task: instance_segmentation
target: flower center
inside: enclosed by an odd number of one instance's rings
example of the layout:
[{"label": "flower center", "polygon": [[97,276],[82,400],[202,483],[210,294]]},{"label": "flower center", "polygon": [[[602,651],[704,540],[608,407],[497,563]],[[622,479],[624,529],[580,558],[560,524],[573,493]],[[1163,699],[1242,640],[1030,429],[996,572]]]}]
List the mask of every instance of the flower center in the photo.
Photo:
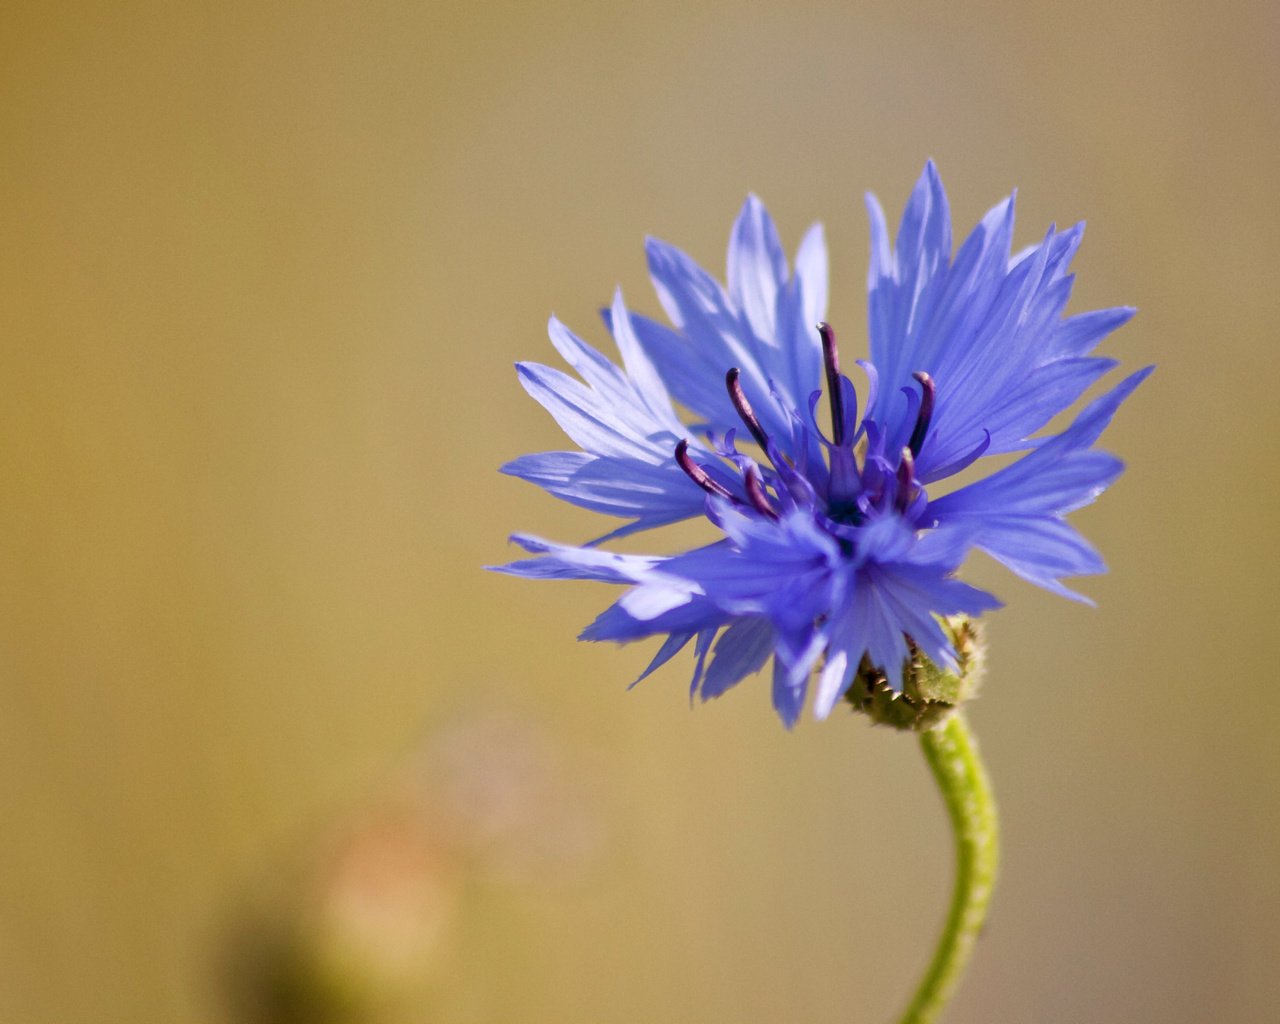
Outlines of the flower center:
[{"label": "flower center", "polygon": [[768,480],[754,460],[738,455],[731,445],[718,453],[737,462],[742,478],[742,498],[691,458],[689,440],[681,440],[675,448],[675,460],[684,473],[705,492],[775,520],[780,518],[767,489],[768,485],[785,504],[810,505],[834,523],[858,528],[874,513],[890,511],[907,516],[923,494],[914,466],[926,439],[936,407],[936,386],[929,374],[918,370],[911,375],[922,389],[908,441],[896,453],[885,450],[886,439],[880,425],[866,417],[857,425],[856,395],[850,382],[841,374],[835,333],[826,322],[818,324],[831,420],[831,441],[819,438],[829,454],[827,472],[816,476],[803,474],[803,451],[792,456],[778,450],[764,429],[742,386],[740,368],[729,368],[725,380],[729,399],[744,426],[772,465]]}]

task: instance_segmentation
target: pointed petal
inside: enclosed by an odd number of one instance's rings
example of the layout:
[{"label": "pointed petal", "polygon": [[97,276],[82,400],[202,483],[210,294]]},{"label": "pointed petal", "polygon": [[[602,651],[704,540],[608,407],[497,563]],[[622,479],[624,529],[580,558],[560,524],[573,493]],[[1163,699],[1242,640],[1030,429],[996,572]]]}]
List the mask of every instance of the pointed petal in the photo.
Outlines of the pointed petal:
[{"label": "pointed petal", "polygon": [[929,512],[940,519],[1008,512],[1063,514],[1089,503],[1117,477],[1124,465],[1115,457],[1103,452],[1087,450],[1109,423],[1121,404],[1152,371],[1149,367],[1128,377],[1115,388],[1086,407],[1067,430],[1051,438],[1021,459],[988,477],[930,503]]},{"label": "pointed petal", "polygon": [[801,313],[805,326],[811,329],[819,322],[826,319],[828,299],[828,257],[823,225],[815,222],[806,233],[797,250],[795,264],[795,278],[799,284],[801,295]]},{"label": "pointed petal", "polygon": [[694,632],[678,632],[668,636],[643,672],[630,684],[629,689],[634,687],[664,665],[683,649],[694,636]]},{"label": "pointed petal", "polygon": [[1089,604],[1090,600],[1064,586],[1060,581],[1062,577],[1101,574],[1107,569],[1099,553],[1068,523],[1057,518],[1030,516],[997,516],[989,518],[984,529],[977,539],[977,545],[1026,580],[1060,595]]},{"label": "pointed petal", "polygon": [[788,272],[786,259],[773,222],[762,202],[752,194],[746,201],[735,223],[728,246],[727,277],[729,294],[736,307],[742,311],[755,334],[760,340],[773,341],[776,331],[776,307],[779,288],[786,282]]},{"label": "pointed petal", "polygon": [[706,672],[700,691],[703,701],[716,698],[747,676],[760,670],[773,652],[773,633],[767,621],[761,617],[752,617],[737,620],[724,631],[715,645],[714,656]]},{"label": "pointed petal", "polygon": [[1053,348],[1065,356],[1078,356],[1087,354],[1108,334],[1127,323],[1137,312],[1133,307],[1117,307],[1082,313],[1062,320],[1054,334]]},{"label": "pointed petal", "polygon": [[595,456],[585,452],[546,452],[522,456],[501,467],[502,472],[535,484],[560,499],[603,514],[634,519],[648,526],[663,525],[703,514],[706,494],[672,463],[657,466],[631,459]]},{"label": "pointed petal", "polygon": [[544,556],[486,568],[492,571],[529,578],[570,579],[624,584],[637,582],[651,572],[662,559],[651,557],[608,552],[593,548],[562,545],[529,535],[515,534],[510,539],[528,552]]},{"label": "pointed petal", "polygon": [[654,463],[667,460],[680,437],[669,435],[654,438],[648,429],[650,424],[638,422],[628,415],[628,409],[588,388],[558,370],[535,363],[518,363],[517,368],[520,381],[526,392],[547,410],[566,434],[585,451],[600,455],[634,459]]},{"label": "pointed petal", "polygon": [[802,711],[807,689],[807,678],[797,684],[782,664],[775,658],[772,691],[773,705],[784,725],[789,729],[794,727]]},{"label": "pointed petal", "polygon": [[675,433],[682,433],[682,429],[673,409],[670,396],[657,370],[636,335],[620,289],[616,289],[608,321],[631,385],[655,420]]}]

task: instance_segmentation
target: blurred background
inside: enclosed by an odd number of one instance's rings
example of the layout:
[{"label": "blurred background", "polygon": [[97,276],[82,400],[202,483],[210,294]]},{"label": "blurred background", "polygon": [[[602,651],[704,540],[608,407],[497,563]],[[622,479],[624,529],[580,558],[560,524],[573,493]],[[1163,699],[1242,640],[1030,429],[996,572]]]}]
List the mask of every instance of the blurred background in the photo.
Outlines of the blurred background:
[{"label": "blurred background", "polygon": [[897,214],[926,157],[937,158],[961,233],[1014,185],[1020,188],[1018,245],[1088,217],[1073,310],[1134,303],[1142,313],[1104,346],[1128,368],[1160,363],[1107,436],[1131,468],[1101,503],[1076,517],[1113,569],[1081,584],[1099,609],[1064,603],[979,562],[972,572],[1009,602],[990,622],[991,674],[973,717],[1001,798],[1007,857],[989,929],[950,1022],[1274,1022],[1280,990],[1280,748],[1275,646],[1280,348],[1276,191],[1280,161],[1280,8],[1272,3],[701,3],[149,3],[10,6],[0,21],[0,1013],[3,1022],[740,1022],[892,1020],[925,962],[950,889],[949,832],[914,742],[848,715],[783,731],[758,680],[690,712],[685,660],[627,692],[649,651],[577,645],[573,636],[607,599],[603,587],[539,585],[485,574],[515,528],[576,542],[600,532],[598,522],[496,472],[507,458],[562,445],[554,424],[516,386],[514,359],[554,359],[543,328],[551,311],[602,344],[596,311],[620,282],[633,308],[656,313],[640,242],[653,232],[720,272],[729,225],[748,189],[766,198],[791,251],[811,220],[825,221],[832,254],[832,317],[849,357],[865,345],[866,189]]}]

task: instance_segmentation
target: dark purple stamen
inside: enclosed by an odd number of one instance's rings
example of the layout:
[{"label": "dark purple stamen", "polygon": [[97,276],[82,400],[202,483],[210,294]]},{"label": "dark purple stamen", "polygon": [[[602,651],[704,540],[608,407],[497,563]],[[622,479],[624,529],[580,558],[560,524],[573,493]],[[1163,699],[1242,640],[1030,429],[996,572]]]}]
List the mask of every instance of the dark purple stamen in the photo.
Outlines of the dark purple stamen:
[{"label": "dark purple stamen", "polygon": [[747,470],[744,479],[746,493],[751,504],[756,510],[770,519],[777,520],[779,516],[772,507],[765,492],[763,482],[759,473],[754,470]]},{"label": "dark purple stamen", "polygon": [[763,449],[767,450],[768,444],[768,437],[759,423],[740,383],[740,368],[730,368],[726,376],[726,385],[732,402],[740,417],[749,430],[758,445]]},{"label": "dark purple stamen", "polygon": [[843,397],[836,340],[833,329],[825,322],[821,322],[816,326],[822,341],[824,363],[832,417],[832,443],[837,446],[842,445],[844,440],[844,418]]},{"label": "dark purple stamen", "polygon": [[915,485],[914,466],[914,457],[910,448],[904,447],[901,454],[901,460],[896,473],[897,485],[896,505],[901,512],[906,510],[913,496],[913,490]]},{"label": "dark purple stamen", "polygon": [[737,500],[725,487],[710,477],[704,469],[694,463],[688,452],[689,443],[687,439],[682,439],[675,448],[675,459],[680,467],[692,481],[705,491],[710,494],[733,501]]},{"label": "dark purple stamen", "polygon": [[922,390],[922,395],[916,421],[908,445],[912,456],[918,456],[923,445],[933,413],[935,404],[936,386],[930,375],[922,371],[917,371],[912,374],[914,379],[920,383]]}]

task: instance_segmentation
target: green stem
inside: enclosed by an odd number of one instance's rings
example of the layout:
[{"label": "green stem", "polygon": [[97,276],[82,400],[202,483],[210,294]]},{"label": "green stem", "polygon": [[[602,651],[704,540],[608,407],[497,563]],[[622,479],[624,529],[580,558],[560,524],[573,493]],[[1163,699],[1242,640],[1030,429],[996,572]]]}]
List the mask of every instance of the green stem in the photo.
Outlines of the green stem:
[{"label": "green stem", "polygon": [[983,925],[996,876],[998,859],[997,816],[990,785],[974,739],[962,714],[956,711],[943,725],[920,733],[921,746],[945,802],[955,834],[956,878],[950,910],[933,959],[899,1024],[929,1024],[937,1019],[957,986]]}]

